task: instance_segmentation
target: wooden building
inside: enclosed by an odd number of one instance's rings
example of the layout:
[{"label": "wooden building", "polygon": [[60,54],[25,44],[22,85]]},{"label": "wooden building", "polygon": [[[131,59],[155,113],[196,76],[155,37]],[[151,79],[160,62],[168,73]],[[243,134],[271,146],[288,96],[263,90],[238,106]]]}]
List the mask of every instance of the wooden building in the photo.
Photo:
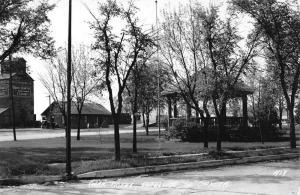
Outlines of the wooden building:
[{"label": "wooden building", "polygon": [[[181,97],[181,93],[179,89],[175,89],[175,88],[170,87],[166,90],[162,92],[162,96],[166,98],[167,99],[168,109],[168,126],[170,127],[172,126],[174,121],[178,120],[191,121],[195,120],[199,120],[200,124],[204,124],[203,123],[200,118],[198,113],[195,110],[196,114],[196,115],[192,116],[192,110],[189,104],[185,102],[183,98]],[[235,87],[232,94],[230,98],[237,98],[241,100],[242,104],[242,116],[236,117],[232,116],[228,116],[225,114],[226,115],[225,120],[225,125],[230,128],[233,127],[241,127],[245,129],[248,127],[248,111],[247,106],[248,108],[248,103],[247,96],[253,94],[254,90],[242,82],[239,82]],[[178,116],[178,101],[182,99],[185,103],[185,116],[183,117]],[[211,116],[210,119],[210,124],[213,126],[217,126],[218,124],[217,118],[215,116]]]},{"label": "wooden building", "polygon": [[[22,58],[14,58],[10,61],[6,61],[1,64],[0,85],[0,127],[7,127],[11,126],[12,122],[12,95],[13,97],[15,112],[15,120],[16,126],[22,127],[31,126],[35,120],[34,109],[34,81],[26,71],[26,61]],[[12,84],[12,92],[10,89],[10,84]]]},{"label": "wooden building", "polygon": [[[112,120],[111,118],[111,114],[105,107],[100,104],[90,102],[88,103],[84,103],[81,114],[81,128],[94,128],[101,127],[105,124],[110,124]],[[43,120],[47,120],[49,122],[54,122],[58,127],[63,128],[65,127],[65,120],[60,109],[59,104],[63,107],[64,105],[66,109],[66,103],[62,104],[62,102],[53,102],[52,104],[43,111],[41,115],[42,115]],[[77,128],[78,124],[78,113],[75,102],[72,102],[71,107],[71,128]]]}]

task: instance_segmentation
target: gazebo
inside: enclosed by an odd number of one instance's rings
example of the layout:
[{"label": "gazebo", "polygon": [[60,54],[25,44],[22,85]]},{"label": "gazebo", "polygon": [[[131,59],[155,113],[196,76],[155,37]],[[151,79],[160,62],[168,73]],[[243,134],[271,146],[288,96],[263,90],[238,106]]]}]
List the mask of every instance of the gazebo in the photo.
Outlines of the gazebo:
[{"label": "gazebo", "polygon": [[[200,124],[203,124],[197,112],[196,113],[196,117],[191,117],[192,115],[192,109],[189,104],[185,102],[186,108],[186,117],[184,118],[179,118],[178,115],[178,111],[177,104],[179,99],[182,98],[180,90],[173,87],[174,88],[170,87],[166,90],[162,91],[161,96],[165,97],[167,101],[168,107],[167,106],[168,112],[168,127],[172,126],[174,120],[199,120]],[[231,117],[226,116],[226,123],[225,121],[226,126],[231,127],[235,125],[242,126],[243,128],[247,128],[248,126],[248,119],[247,100],[247,96],[252,94],[254,93],[254,89],[253,89],[242,82],[238,82],[235,86],[233,92],[231,96],[231,98],[240,98],[242,102],[242,117],[235,117],[231,116]],[[211,121],[210,124],[214,125],[215,127],[218,123],[216,117],[210,117]]]}]

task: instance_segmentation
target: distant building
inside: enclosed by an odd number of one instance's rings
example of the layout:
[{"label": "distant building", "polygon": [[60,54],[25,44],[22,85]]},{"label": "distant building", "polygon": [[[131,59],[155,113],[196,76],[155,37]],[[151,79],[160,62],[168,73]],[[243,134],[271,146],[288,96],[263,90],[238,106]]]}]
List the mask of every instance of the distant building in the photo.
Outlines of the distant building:
[{"label": "distant building", "polygon": [[[105,107],[100,104],[94,103],[84,103],[81,114],[81,128],[94,128],[103,126],[105,124],[110,124],[112,120],[111,119],[111,114]],[[49,122],[53,122],[57,124],[59,128],[64,128],[65,124],[65,121],[61,111],[60,111],[59,107],[58,102],[53,102],[50,106],[43,111],[41,115],[43,119],[48,121]],[[71,107],[71,128],[77,128],[78,120],[78,113],[75,102],[72,102]],[[65,106],[66,108],[66,104],[65,102]]]},{"label": "distant building", "polygon": [[26,71],[26,61],[22,58],[14,58],[10,61],[6,61],[1,64],[0,85],[0,127],[7,127],[11,126],[12,114],[11,116],[12,111],[11,106],[12,105],[10,87],[10,67],[11,65],[12,79],[12,93],[14,101],[15,113],[15,120],[16,126],[24,127],[32,125],[35,120],[34,109],[34,81]]}]

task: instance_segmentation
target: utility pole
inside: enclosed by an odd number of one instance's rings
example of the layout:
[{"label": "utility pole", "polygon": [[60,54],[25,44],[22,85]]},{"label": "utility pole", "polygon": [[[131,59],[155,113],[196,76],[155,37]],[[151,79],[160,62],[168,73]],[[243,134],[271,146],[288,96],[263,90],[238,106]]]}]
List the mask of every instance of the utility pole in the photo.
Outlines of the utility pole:
[{"label": "utility pole", "polygon": [[9,83],[9,87],[11,102],[11,120],[12,124],[13,132],[14,141],[17,141],[16,136],[15,119],[15,109],[14,102],[13,89],[12,70],[12,58],[10,54],[9,57],[9,72],[10,76]]},{"label": "utility pole", "polygon": [[68,34],[68,53],[67,72],[67,114],[66,133],[66,179],[68,180],[72,179],[71,160],[71,89],[70,91],[71,85],[71,33],[72,9],[72,0],[69,0],[69,7]]},{"label": "utility pole", "polygon": [[157,0],[155,0],[156,10],[156,33],[157,37],[156,35],[157,43],[157,60],[156,58],[157,65],[158,85],[158,92],[157,97],[158,95],[158,100],[157,104],[158,102],[157,116],[158,116],[157,120],[159,132],[159,138],[161,137],[161,133],[160,116],[160,70],[158,58],[158,24],[157,7]]}]

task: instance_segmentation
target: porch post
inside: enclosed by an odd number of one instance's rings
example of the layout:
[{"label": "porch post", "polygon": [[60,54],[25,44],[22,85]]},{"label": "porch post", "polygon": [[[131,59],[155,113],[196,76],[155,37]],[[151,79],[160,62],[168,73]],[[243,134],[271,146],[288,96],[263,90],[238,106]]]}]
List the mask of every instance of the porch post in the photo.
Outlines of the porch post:
[{"label": "porch post", "polygon": [[168,130],[170,130],[171,123],[170,119],[171,121],[172,115],[172,106],[171,97],[169,96],[167,96],[168,111]]},{"label": "porch post", "polygon": [[247,104],[247,96],[246,94],[242,96],[242,100],[243,116],[243,120],[242,124],[243,128],[247,128],[248,126],[248,119]]},{"label": "porch post", "polygon": [[168,117],[169,119],[172,118],[172,111],[171,98],[170,96],[167,97],[168,109]]},{"label": "porch post", "polygon": [[173,104],[174,108],[174,113],[173,111],[174,115],[174,118],[177,118],[178,113],[177,106],[177,101],[178,100],[174,99],[174,106]]}]

